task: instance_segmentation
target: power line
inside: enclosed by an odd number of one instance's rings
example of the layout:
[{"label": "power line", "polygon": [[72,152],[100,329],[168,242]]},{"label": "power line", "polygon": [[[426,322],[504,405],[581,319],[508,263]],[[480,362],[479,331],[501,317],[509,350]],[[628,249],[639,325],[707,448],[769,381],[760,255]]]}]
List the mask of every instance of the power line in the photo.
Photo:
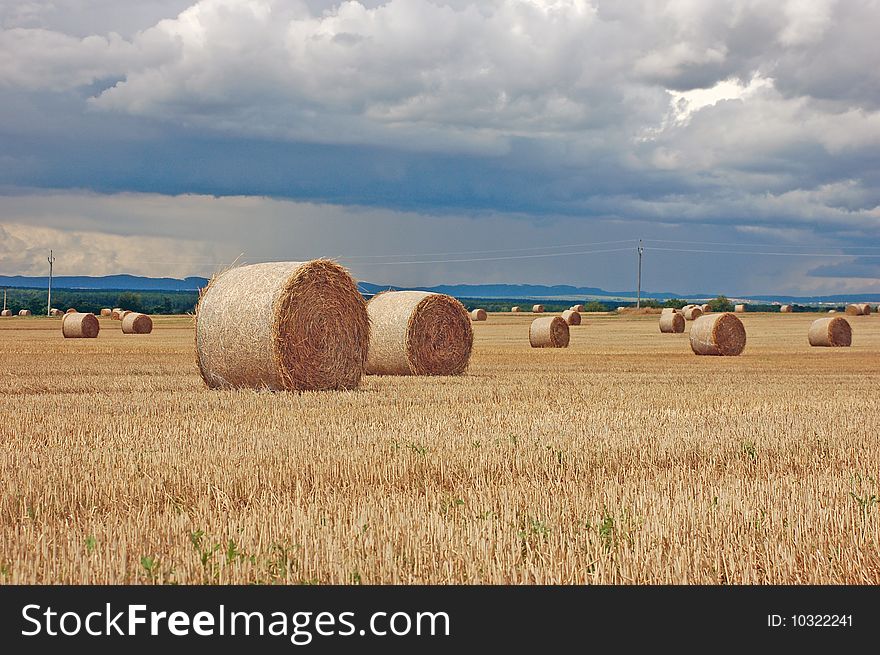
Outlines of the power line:
[{"label": "power line", "polygon": [[[700,241],[678,240],[650,239],[645,239],[644,242],[665,243],[674,243],[704,245],[737,246],[743,246],[759,248],[801,248],[799,249],[820,247],[822,246],[799,245],[771,244],[760,244],[741,242],[712,242]],[[857,249],[880,250],[880,247],[872,246],[859,246],[837,245],[832,247],[842,249]]]},{"label": "power line", "polygon": [[614,252],[631,251],[631,248],[617,248],[611,249],[594,250],[573,252],[562,252],[538,254],[513,256],[480,258],[458,259],[446,259],[414,261],[361,262],[356,262],[353,264],[359,266],[376,265],[410,265],[444,263],[456,263],[489,261],[512,260],[549,257],[557,257],[565,255],[576,255],[597,254]]},{"label": "power line", "polygon": [[678,252],[701,253],[750,255],[757,256],[763,255],[772,256],[789,256],[812,257],[876,258],[880,258],[880,254],[826,253],[803,253],[781,252],[763,252],[724,250],[694,249],[672,248],[662,248],[652,247],[648,250],[657,251]]}]

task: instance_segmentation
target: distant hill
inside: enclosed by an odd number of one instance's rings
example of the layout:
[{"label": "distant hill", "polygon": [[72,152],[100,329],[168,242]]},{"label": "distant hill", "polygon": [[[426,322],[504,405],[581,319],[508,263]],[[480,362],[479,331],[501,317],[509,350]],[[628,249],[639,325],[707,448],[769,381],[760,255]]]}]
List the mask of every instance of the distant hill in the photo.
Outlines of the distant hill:
[{"label": "distant hill", "polygon": [[[565,300],[604,299],[635,300],[635,291],[607,291],[599,288],[564,285],[498,284],[463,284],[422,287],[379,285],[367,282],[359,282],[360,290],[367,295],[390,289],[398,290],[411,289],[437,292],[464,298],[558,299]],[[143,277],[130,275],[113,275],[104,277],[81,276],[61,276],[53,278],[53,287],[60,289],[126,290],[133,291],[194,291],[205,286],[209,280],[202,277],[188,277],[184,279]],[[795,296],[766,294],[745,296],[727,294],[733,299],[766,302],[783,302],[803,304],[819,303],[880,302],[880,294],[837,294],[818,296]],[[0,276],[0,287],[21,288],[46,288],[48,277]],[[716,297],[718,293],[682,293],[666,291],[644,291],[641,297],[654,299],[683,298],[693,300],[702,300]]]},{"label": "distant hill", "polygon": [[[206,285],[209,280],[199,277],[188,277],[184,279],[168,278],[156,278],[127,275],[112,275],[99,277],[83,276],[61,276],[53,277],[53,287],[61,289],[84,289],[146,291],[194,291]],[[0,286],[26,288],[46,288],[48,283],[48,277],[0,276]]]}]

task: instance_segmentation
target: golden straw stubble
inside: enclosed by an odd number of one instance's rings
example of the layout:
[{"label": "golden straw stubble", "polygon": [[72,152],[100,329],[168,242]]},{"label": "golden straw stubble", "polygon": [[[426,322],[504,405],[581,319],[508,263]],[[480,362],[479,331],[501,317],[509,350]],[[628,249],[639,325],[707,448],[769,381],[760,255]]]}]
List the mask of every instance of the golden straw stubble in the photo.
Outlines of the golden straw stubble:
[{"label": "golden straw stubble", "polygon": [[735,314],[727,312],[719,314],[710,314],[701,316],[694,321],[690,331],[690,344],[694,353],[700,355],[735,356],[742,353],[746,344],[746,331],[741,321]]},{"label": "golden straw stubble", "polygon": [[232,268],[213,278],[201,295],[196,314],[196,346],[199,369],[205,383],[212,388],[248,388],[278,390],[315,390],[356,388],[363,374],[369,340],[369,324],[364,300],[349,272],[334,262],[322,259],[305,262],[272,262]]},{"label": "golden straw stubble", "polygon": [[808,339],[811,346],[843,347],[847,347],[851,346],[852,340],[852,329],[846,318],[839,317],[829,317],[817,319],[811,324],[808,334]]},{"label": "golden straw stubble", "polygon": [[64,314],[62,320],[62,333],[65,338],[97,338],[100,328],[98,320],[93,313],[83,313],[73,312]]},{"label": "golden straw stubble", "polygon": [[534,319],[530,325],[529,334],[529,341],[532,348],[564,348],[568,346],[570,339],[570,332],[568,323],[561,316],[548,316]]},{"label": "golden straw stubble", "polygon": [[468,366],[473,346],[473,330],[470,316],[462,304],[453,297],[444,294],[416,291],[387,291],[374,296],[366,306],[371,326],[369,352],[366,367],[366,374],[383,375],[456,375],[464,372]]}]

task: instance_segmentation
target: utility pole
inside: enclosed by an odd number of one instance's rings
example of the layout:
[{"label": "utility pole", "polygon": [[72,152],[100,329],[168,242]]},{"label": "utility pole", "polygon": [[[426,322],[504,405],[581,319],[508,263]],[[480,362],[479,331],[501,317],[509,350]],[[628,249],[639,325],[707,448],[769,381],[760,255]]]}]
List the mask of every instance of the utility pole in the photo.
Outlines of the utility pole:
[{"label": "utility pole", "polygon": [[7,308],[7,291],[4,287],[4,295],[3,310],[5,311]]},{"label": "utility pole", "polygon": [[49,316],[51,312],[51,294],[52,286],[53,266],[55,259],[53,255],[53,251],[51,249],[50,254],[48,258],[49,266],[48,296],[47,307],[47,316]]},{"label": "utility pole", "polygon": [[641,280],[642,260],[642,256],[644,249],[642,245],[642,241],[640,238],[638,249],[638,267],[637,290],[637,309],[640,309],[641,291]]}]

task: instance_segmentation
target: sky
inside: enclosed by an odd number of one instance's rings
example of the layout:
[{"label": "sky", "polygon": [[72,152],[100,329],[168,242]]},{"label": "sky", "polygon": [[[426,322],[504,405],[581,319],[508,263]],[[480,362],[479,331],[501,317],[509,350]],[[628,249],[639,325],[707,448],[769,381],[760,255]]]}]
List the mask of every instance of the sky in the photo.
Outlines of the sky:
[{"label": "sky", "polygon": [[333,1],[313,0],[0,0],[0,274],[43,275],[49,248],[55,250],[57,275],[203,276],[237,263],[335,257],[359,279],[387,284],[492,283],[569,284],[625,291],[635,287],[637,239],[644,239],[643,288],[679,292],[814,294],[880,292],[880,49],[876,44],[880,0],[447,0]]}]

